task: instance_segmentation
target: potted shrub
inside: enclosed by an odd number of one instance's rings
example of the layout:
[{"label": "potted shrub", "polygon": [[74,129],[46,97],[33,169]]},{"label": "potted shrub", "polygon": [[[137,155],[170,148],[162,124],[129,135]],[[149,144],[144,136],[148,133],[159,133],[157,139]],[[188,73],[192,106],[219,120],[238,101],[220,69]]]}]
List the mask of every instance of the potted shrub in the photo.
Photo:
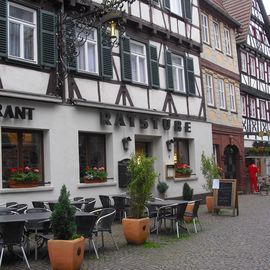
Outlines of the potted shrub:
[{"label": "potted shrub", "polygon": [[[203,152],[201,156],[201,170],[204,177],[206,181],[207,182],[201,186],[209,193],[212,193],[212,183],[213,179],[220,179],[222,176],[222,170],[215,161],[213,157],[206,157]],[[210,196],[206,196],[206,203],[208,210],[208,212],[212,212],[213,210],[213,197],[211,194]]]},{"label": "potted shrub", "polygon": [[70,195],[67,190],[65,185],[62,185],[61,191],[58,202],[55,206],[51,216],[51,222],[54,239],[48,241],[48,251],[51,264],[53,269],[62,270],[79,270],[83,260],[84,256],[84,238],[82,237],[78,238],[76,234],[75,212],[75,208],[70,203],[69,197]]},{"label": "potted shrub", "polygon": [[82,173],[84,183],[95,183],[106,182],[107,180],[107,172],[106,172],[104,167],[102,166],[98,167],[94,167],[86,166],[85,169],[82,170],[81,175]]},{"label": "potted shrub", "polygon": [[23,168],[22,167],[18,168],[11,168],[10,171],[10,176],[8,182],[8,187],[11,188],[17,188],[34,187],[39,185],[40,181],[40,174],[38,169],[36,168],[32,168],[28,166],[27,166]]},{"label": "potted shrub", "polygon": [[151,194],[157,174],[154,170],[153,167],[154,158],[150,157],[146,157],[142,152],[137,154],[133,154],[130,160],[128,167],[128,171],[131,179],[128,185],[128,193],[130,197],[130,210],[129,217],[122,220],[124,234],[128,243],[136,244],[140,244],[144,243],[149,235],[150,231],[150,221],[149,217],[145,217],[145,208],[149,199],[150,199]]},{"label": "potted shrub", "polygon": [[158,181],[157,188],[157,189],[159,193],[160,198],[164,199],[165,197],[166,191],[167,191],[169,186],[168,185],[166,182],[162,181]]},{"label": "potted shrub", "polygon": [[190,176],[192,172],[192,170],[188,164],[182,163],[177,163],[175,166],[175,176],[176,178],[183,177],[183,178],[186,177],[190,177]]},{"label": "potted shrub", "polygon": [[[184,183],[183,187],[183,191],[182,194],[183,200],[188,201],[192,201],[193,194],[193,190],[189,185],[188,183]],[[190,202],[192,203],[188,203],[186,208],[186,212],[192,213],[194,205],[194,203]],[[188,217],[184,216],[184,220],[187,222],[191,221],[192,219],[192,217]]]}]

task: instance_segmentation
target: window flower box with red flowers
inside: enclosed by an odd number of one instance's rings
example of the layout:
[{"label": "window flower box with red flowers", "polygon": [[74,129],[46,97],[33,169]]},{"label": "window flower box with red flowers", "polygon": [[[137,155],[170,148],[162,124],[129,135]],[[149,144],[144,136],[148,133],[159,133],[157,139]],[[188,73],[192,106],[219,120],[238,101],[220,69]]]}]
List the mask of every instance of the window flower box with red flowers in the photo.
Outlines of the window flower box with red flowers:
[{"label": "window flower box with red flowers", "polygon": [[36,168],[32,168],[28,166],[27,166],[23,168],[22,167],[16,168],[11,168],[10,171],[10,176],[8,182],[8,187],[11,188],[21,188],[36,187],[40,185],[40,178],[41,178],[39,170]]},{"label": "window flower box with red flowers", "polygon": [[188,164],[182,163],[176,163],[175,166],[175,178],[183,178],[190,177],[190,176],[192,172],[192,170]]},{"label": "window flower box with red flowers", "polygon": [[83,176],[83,182],[86,183],[99,183],[106,182],[107,180],[107,172],[106,172],[104,167],[102,166],[98,167],[94,167],[86,166],[86,168],[81,171],[81,172]]}]

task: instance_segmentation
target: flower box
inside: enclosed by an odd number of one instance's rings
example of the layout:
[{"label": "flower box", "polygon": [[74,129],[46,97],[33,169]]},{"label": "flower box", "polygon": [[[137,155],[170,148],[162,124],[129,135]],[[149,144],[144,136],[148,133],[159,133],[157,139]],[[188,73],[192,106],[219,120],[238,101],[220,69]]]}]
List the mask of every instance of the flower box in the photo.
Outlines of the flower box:
[{"label": "flower box", "polygon": [[99,178],[93,179],[89,179],[86,177],[84,177],[83,180],[84,183],[102,183],[107,181],[107,179],[106,178],[102,179],[97,179]]},{"label": "flower box", "polygon": [[39,186],[39,182],[37,181],[22,181],[8,180],[8,187],[11,188],[28,188],[35,187]]},{"label": "flower box", "polygon": [[86,168],[82,170],[81,171],[82,182],[85,183],[102,183],[107,181],[107,172],[106,172],[104,167],[103,166],[99,167],[94,167],[86,166]]},{"label": "flower box", "polygon": [[181,163],[177,163],[176,165],[175,163],[175,178],[186,178],[190,177],[190,176],[192,172],[192,170],[188,164]]}]

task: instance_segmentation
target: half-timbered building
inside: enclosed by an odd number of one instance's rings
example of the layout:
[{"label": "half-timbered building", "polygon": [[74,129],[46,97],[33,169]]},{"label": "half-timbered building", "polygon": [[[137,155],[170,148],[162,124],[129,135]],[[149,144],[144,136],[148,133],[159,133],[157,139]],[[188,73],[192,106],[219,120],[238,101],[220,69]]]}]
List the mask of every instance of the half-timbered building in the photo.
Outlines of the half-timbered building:
[{"label": "half-timbered building", "polygon": [[223,3],[232,16],[238,20],[241,24],[239,35],[237,37],[237,41],[239,64],[241,83],[240,87],[241,95],[242,113],[243,121],[244,141],[247,157],[246,162],[248,166],[250,158],[253,158],[259,155],[264,157],[257,159],[258,164],[261,169],[261,175],[270,174],[266,166],[269,162],[266,156],[270,155],[268,149],[268,144],[270,132],[270,108],[269,104],[270,98],[270,42],[270,27],[269,20],[262,1],[258,0],[233,1],[227,0]]},{"label": "half-timbered building", "polygon": [[240,81],[236,43],[236,35],[241,24],[235,20],[227,11],[224,6],[222,0],[199,0],[200,8],[201,30],[203,46],[203,51],[201,55],[201,62],[206,108],[207,120],[212,123],[213,143],[213,152],[217,162],[223,170],[223,177],[238,180],[238,189],[244,190],[243,167],[244,150],[242,124],[242,113],[240,101]]},{"label": "half-timbered building", "polygon": [[[159,174],[159,180],[167,181],[169,185],[168,196],[182,196],[182,183],[188,180],[195,193],[203,193],[202,185],[204,180],[200,171],[201,153],[212,154],[212,139],[211,126],[206,119],[199,61],[201,50],[199,8],[197,0],[174,1],[138,0],[131,5],[126,3],[123,8],[124,16],[125,33],[120,40],[120,46],[111,48],[103,39],[100,27],[92,27],[87,34],[79,36],[84,42],[74,51],[74,46],[70,46],[70,38],[77,30],[73,25],[63,24],[55,18],[59,11],[68,12],[73,9],[86,8],[93,3],[89,1],[54,1],[0,0],[0,118],[1,162],[0,166],[1,202],[10,199],[28,201],[39,199],[57,198],[61,184],[65,183],[71,194],[97,198],[99,194],[116,194],[125,190],[126,181],[124,172],[126,161],[132,153],[141,151],[156,158],[154,165]],[[41,186],[33,188],[10,188],[8,181],[11,169],[26,166],[38,168],[41,176]],[[105,167],[107,174],[107,181],[100,183],[84,183],[83,172],[86,166],[95,167]],[[176,178],[174,172],[175,164],[189,164],[193,174],[185,178]]]}]

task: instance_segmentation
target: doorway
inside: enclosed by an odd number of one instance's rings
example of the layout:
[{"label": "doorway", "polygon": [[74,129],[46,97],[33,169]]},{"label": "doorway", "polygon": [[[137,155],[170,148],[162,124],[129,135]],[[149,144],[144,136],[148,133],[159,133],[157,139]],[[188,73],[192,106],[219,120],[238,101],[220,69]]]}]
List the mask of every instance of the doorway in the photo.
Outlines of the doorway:
[{"label": "doorway", "polygon": [[142,153],[146,156],[148,157],[151,156],[151,142],[147,142],[137,141],[135,143],[135,151],[136,155],[138,153]]},{"label": "doorway", "polygon": [[237,179],[237,175],[238,169],[237,171],[238,166],[238,162],[239,160],[238,155],[239,157],[239,151],[237,147],[233,145],[229,145],[225,148],[224,153],[224,173],[225,179]]}]

